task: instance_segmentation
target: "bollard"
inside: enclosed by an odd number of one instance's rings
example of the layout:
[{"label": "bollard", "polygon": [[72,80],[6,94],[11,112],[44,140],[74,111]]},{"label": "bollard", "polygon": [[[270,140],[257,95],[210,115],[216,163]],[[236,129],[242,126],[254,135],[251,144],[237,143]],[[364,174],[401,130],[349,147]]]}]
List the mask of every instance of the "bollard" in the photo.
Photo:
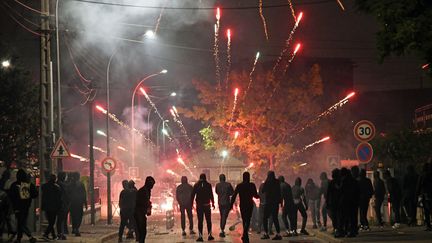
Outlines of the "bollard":
[{"label": "bollard", "polygon": [[166,229],[169,230],[173,228],[174,226],[174,210],[167,210],[166,213]]}]

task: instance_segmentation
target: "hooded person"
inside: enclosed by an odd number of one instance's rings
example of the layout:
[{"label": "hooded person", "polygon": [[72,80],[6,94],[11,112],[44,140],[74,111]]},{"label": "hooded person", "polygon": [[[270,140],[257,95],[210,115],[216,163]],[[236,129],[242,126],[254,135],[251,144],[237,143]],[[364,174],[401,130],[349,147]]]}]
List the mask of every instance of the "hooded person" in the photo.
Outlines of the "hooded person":
[{"label": "hooded person", "polygon": [[129,230],[127,233],[126,239],[135,239],[134,234],[136,226],[135,221],[134,213],[136,200],[136,194],[138,190],[135,185],[135,183],[133,180],[129,180],[131,181],[128,181],[128,187],[130,191],[131,203],[132,208],[132,212],[128,221],[130,223],[126,226]]},{"label": "hooded person", "polygon": [[359,194],[358,182],[352,175],[350,170],[346,168],[341,168],[341,186],[339,206],[341,212],[340,216],[340,220],[337,221],[341,224],[339,225],[341,236],[356,237],[357,235],[357,229],[358,225],[357,221]]},{"label": "hooded person", "polygon": [[225,233],[224,231],[227,219],[229,214],[230,208],[230,199],[234,192],[234,190],[232,186],[229,182],[226,182],[226,178],[224,174],[220,174],[219,179],[219,183],[216,184],[215,191],[218,196],[218,202],[221,219],[220,220],[220,227],[221,231],[219,235],[221,238],[225,237]]},{"label": "hooded person", "polygon": [[127,180],[123,180],[122,183],[123,189],[120,193],[119,198],[120,220],[119,233],[118,238],[121,243],[125,227],[128,226],[132,225],[132,222],[130,222],[133,218],[134,208],[135,204],[134,202],[135,198],[133,194],[134,193],[131,188],[130,190],[129,183]]},{"label": "hooded person", "polygon": [[301,233],[305,235],[309,235],[310,234],[306,231],[307,215],[306,210],[307,212],[308,207],[305,195],[305,190],[301,186],[302,181],[300,177],[297,177],[295,181],[293,188],[292,186],[292,191],[295,209],[295,214],[293,217],[294,221],[292,224],[293,230],[293,234],[297,236],[297,212],[301,212],[300,213],[302,217],[302,225],[300,233]]},{"label": "hooded person", "polygon": [[58,175],[57,184],[59,185],[61,193],[61,201],[62,203],[59,211],[58,212],[56,225],[58,237],[59,240],[66,240],[66,236],[65,235],[68,231],[67,220],[67,216],[70,206],[69,188],[69,184],[66,181],[67,174],[64,172],[59,172]]},{"label": "hooded person", "polygon": [[294,203],[291,186],[286,182],[284,176],[279,176],[278,180],[280,181],[281,195],[283,201],[282,218],[284,224],[287,232],[284,236],[285,237],[293,236],[292,235],[293,227],[292,227],[294,211]]},{"label": "hooded person", "polygon": [[189,230],[191,235],[196,234],[193,230],[193,224],[192,205],[193,203],[191,198],[192,196],[193,186],[188,183],[188,179],[186,176],[182,176],[181,179],[181,183],[176,189],[176,199],[179,205],[180,209],[181,217],[181,221],[182,235],[185,236],[186,234],[185,230],[186,222],[186,213],[188,218],[189,224]]},{"label": "hooded person", "polygon": [[196,205],[196,209],[198,221],[198,227],[199,235],[197,241],[202,243],[203,239],[203,221],[205,216],[207,225],[208,235],[208,240],[210,241],[215,239],[212,235],[211,209],[210,206],[215,209],[214,203],[214,199],[211,184],[206,180],[206,176],[203,172],[199,177],[199,181],[194,184],[191,198],[193,202],[195,198]]},{"label": "hooded person", "polygon": [[86,190],[84,184],[80,180],[80,175],[77,171],[71,175],[72,179],[71,181],[69,194],[71,202],[70,209],[70,213],[72,224],[72,233],[76,236],[81,236],[80,230],[79,230],[81,225],[84,211],[84,208],[87,208],[87,195]]},{"label": "hooded person", "polygon": [[33,199],[37,197],[38,195],[37,189],[33,183],[31,183],[28,175],[23,169],[19,169],[16,175],[17,180],[11,184],[10,189],[10,199],[14,209],[15,215],[17,222],[17,236],[16,243],[20,243],[24,232],[29,238],[31,243],[36,242],[36,238],[33,237],[27,225],[27,221],[30,207]]},{"label": "hooded person", "polygon": [[323,197],[324,201],[321,208],[322,217],[323,221],[323,225],[320,230],[322,231],[326,231],[327,229],[327,205],[326,207],[327,201],[327,194],[329,183],[329,181],[327,177],[327,173],[326,172],[322,172],[320,175],[321,184],[320,189],[320,199],[321,201],[321,196]]},{"label": "hooded person", "polygon": [[380,177],[380,172],[378,171],[374,171],[373,178],[374,176],[373,188],[374,186],[374,209],[379,227],[383,227],[384,224],[382,218],[381,209],[384,199],[386,192],[386,190],[384,182]]},{"label": "hooded person", "polygon": [[389,196],[388,200],[391,204],[391,207],[393,211],[395,219],[395,224],[391,227],[394,229],[398,229],[400,226],[401,221],[400,216],[400,205],[402,197],[402,191],[400,186],[399,183],[396,178],[392,177],[391,172],[387,170],[383,172],[383,176],[385,180],[386,186]]},{"label": "hooded person", "polygon": [[280,182],[276,179],[274,171],[269,171],[265,182],[263,188],[262,192],[263,192],[266,199],[266,204],[264,210],[264,218],[263,222],[264,226],[264,230],[265,232],[261,239],[269,239],[268,221],[271,215],[276,229],[276,234],[273,240],[281,240],[282,238],[280,234],[280,227],[278,217],[279,205],[282,201],[281,199]]},{"label": "hooded person", "polygon": [[236,187],[230,203],[230,208],[233,208],[237,195],[239,195],[240,201],[240,209],[243,225],[243,233],[241,238],[243,242],[248,243],[249,239],[248,235],[253,209],[255,204],[252,198],[259,198],[259,196],[255,184],[250,182],[250,176],[249,172],[243,172],[243,181],[239,184]]},{"label": "hooded person", "polygon": [[49,240],[49,234],[51,233],[53,239],[55,240],[58,237],[55,233],[54,227],[58,213],[62,207],[62,194],[60,186],[56,182],[57,178],[55,174],[51,174],[49,178],[48,182],[42,185],[41,192],[42,190],[42,203],[41,208],[45,213],[45,215],[48,221],[48,226],[42,237]]},{"label": "hooded person", "polygon": [[339,222],[340,216],[339,217],[340,212],[339,208],[340,194],[340,170],[336,167],[331,173],[332,179],[329,183],[326,196],[326,207],[329,213],[329,215],[332,221],[332,223],[334,230],[334,236],[338,238],[341,233],[341,229],[339,228],[340,224]]},{"label": "hooded person", "polygon": [[144,243],[147,233],[147,216],[151,216],[152,204],[150,200],[151,198],[151,191],[155,185],[155,181],[153,177],[149,176],[146,178],[144,186],[139,189],[136,194],[136,198],[135,209],[134,213],[136,226],[136,241],[140,243]]},{"label": "hooded person", "polygon": [[320,198],[321,194],[320,193],[320,189],[310,177],[307,181],[305,188],[305,193],[308,204],[309,207],[311,211],[311,215],[313,223],[313,229],[317,229],[317,228],[322,226],[320,220],[320,215],[319,211],[320,207]]},{"label": "hooded person", "polygon": [[360,198],[359,202],[360,222],[361,227],[360,225],[361,230],[366,230],[366,231],[370,230],[369,225],[369,223],[367,217],[367,212],[369,207],[369,203],[372,196],[373,196],[374,192],[371,180],[370,179],[366,177],[366,170],[362,169],[361,168],[358,181]]},{"label": "hooded person", "polygon": [[417,224],[416,219],[417,209],[417,205],[416,188],[418,181],[419,176],[418,176],[413,165],[408,165],[407,168],[407,172],[404,177],[402,186],[403,192],[403,202],[406,214],[407,214],[408,220],[408,225],[410,226],[414,226]]}]

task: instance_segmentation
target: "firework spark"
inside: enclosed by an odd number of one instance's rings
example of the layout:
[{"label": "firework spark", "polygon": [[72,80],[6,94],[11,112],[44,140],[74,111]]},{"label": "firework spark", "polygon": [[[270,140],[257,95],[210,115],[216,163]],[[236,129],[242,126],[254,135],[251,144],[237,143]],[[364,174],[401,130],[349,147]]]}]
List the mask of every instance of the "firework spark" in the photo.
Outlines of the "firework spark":
[{"label": "firework spark", "polygon": [[345,8],[341,0],[336,0],[338,4],[343,11],[345,11]]},{"label": "firework spark", "polygon": [[190,149],[192,149],[192,143],[190,138],[189,137],[186,129],[179,117],[177,110],[175,106],[171,106],[173,107],[170,110],[171,116],[172,114],[173,119],[178,125],[180,127],[181,131],[186,139],[188,143]]},{"label": "firework spark", "polygon": [[75,154],[71,153],[71,157],[77,159],[78,159],[82,162],[86,162],[90,160],[82,156]]},{"label": "firework spark", "polygon": [[[93,149],[98,151],[102,153],[106,153],[108,152],[103,149],[99,147],[93,145]],[[87,146],[90,147],[90,145]]]},{"label": "firework spark", "polygon": [[232,124],[233,119],[234,121],[234,116],[237,104],[238,96],[239,92],[239,88],[235,88],[234,92],[234,96],[233,107],[231,113],[230,123],[229,126],[228,133],[230,132]]},{"label": "firework spark", "polygon": [[180,155],[179,155],[177,159],[177,162],[183,166],[189,173],[193,178],[197,178],[186,164]]},{"label": "firework spark", "polygon": [[301,44],[299,43],[298,43],[295,48],[294,52],[292,53],[291,57],[286,64],[283,71],[283,74],[285,74],[288,68],[294,59],[297,53],[300,49],[301,48]]},{"label": "firework spark", "polygon": [[151,105],[155,112],[159,117],[163,122],[164,120],[164,119],[160,113],[159,112],[156,106],[152,101],[146,92],[141,86],[140,89],[141,93],[145,96],[146,99],[150,104]]},{"label": "firework spark", "polygon": [[298,18],[297,16],[296,21],[286,41],[285,40],[285,44],[284,48],[280,54],[273,68],[272,72],[273,74],[277,71],[276,70],[283,58],[286,54],[287,52],[294,35],[295,32],[298,27],[303,15],[303,12],[300,12]]},{"label": "firework spark", "polygon": [[160,23],[162,18],[163,13],[165,9],[166,3],[166,1],[164,1],[164,4],[161,10],[159,15],[155,26],[154,33],[156,35],[159,28]]},{"label": "firework spark", "polygon": [[228,28],[226,32],[227,38],[227,59],[226,76],[226,88],[227,88],[229,76],[231,68],[231,30],[229,29]]},{"label": "firework spark", "polygon": [[239,131],[235,131],[234,134],[234,140],[238,138],[240,134],[240,132]]},{"label": "firework spark", "polygon": [[326,137],[325,137],[312,143],[305,146],[299,150],[296,151],[291,154],[293,155],[303,152],[316,145],[326,141],[330,140],[330,137],[328,136]]},{"label": "firework spark", "polygon": [[181,177],[179,175],[170,169],[167,169],[166,171],[167,173],[176,177]]},{"label": "firework spark", "polygon": [[220,89],[221,81],[221,72],[220,67],[219,48],[219,36],[220,22],[221,12],[219,7],[217,7],[216,10],[216,23],[214,26],[214,53],[215,65],[216,79]]},{"label": "firework spark", "polygon": [[295,21],[296,19],[295,12],[293,6],[293,5],[291,0],[288,0],[288,2],[292,15],[294,19]]},{"label": "firework spark", "polygon": [[267,27],[266,20],[263,13],[263,0],[259,0],[259,14],[261,18],[263,24],[265,36],[267,41],[268,39],[269,41],[269,37]]},{"label": "firework spark", "polygon": [[250,88],[253,81],[253,73],[255,72],[256,66],[257,63],[260,56],[260,52],[257,52],[255,58],[254,62],[252,66],[251,72],[249,74],[249,82],[246,90],[244,94],[243,99],[245,99],[248,91],[249,91]]}]

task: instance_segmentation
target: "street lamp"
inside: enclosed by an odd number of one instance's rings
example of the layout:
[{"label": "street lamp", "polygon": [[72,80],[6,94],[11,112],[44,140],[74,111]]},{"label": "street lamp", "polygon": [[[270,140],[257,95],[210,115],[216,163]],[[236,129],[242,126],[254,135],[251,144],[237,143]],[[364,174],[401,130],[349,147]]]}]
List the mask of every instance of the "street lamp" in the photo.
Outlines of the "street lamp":
[{"label": "street lamp", "polygon": [[223,150],[221,153],[222,157],[225,159],[228,155],[228,151],[227,150]]},{"label": "street lamp", "polygon": [[145,38],[151,39],[155,39],[156,35],[154,31],[152,30],[147,30],[144,35]]},{"label": "street lamp", "polygon": [[1,64],[2,66],[2,68],[9,68],[11,64],[9,60],[3,60]]},{"label": "street lamp", "polygon": [[159,72],[152,74],[144,78],[140,81],[138,83],[135,87],[133,93],[132,92],[131,107],[131,126],[132,132],[131,130],[132,138],[132,167],[135,167],[135,144],[134,117],[134,105],[135,95],[137,91],[142,84],[144,82],[150,78],[154,77],[161,74],[166,74],[168,70],[164,69]]},{"label": "street lamp", "polygon": [[173,92],[169,95],[172,97],[178,96],[177,95],[177,93],[175,92]]}]

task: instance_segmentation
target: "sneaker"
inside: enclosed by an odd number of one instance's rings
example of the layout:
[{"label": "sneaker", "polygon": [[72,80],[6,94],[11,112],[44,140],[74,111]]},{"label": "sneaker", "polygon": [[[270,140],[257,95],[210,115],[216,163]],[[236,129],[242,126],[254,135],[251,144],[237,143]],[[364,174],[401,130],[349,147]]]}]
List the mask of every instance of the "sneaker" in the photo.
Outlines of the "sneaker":
[{"label": "sneaker", "polygon": [[265,233],[266,234],[262,234],[264,235],[260,238],[264,240],[265,239],[270,239],[269,235]]},{"label": "sneaker", "polygon": [[184,231],[182,231],[182,236],[186,236],[186,232]]},{"label": "sneaker", "polygon": [[284,237],[291,237],[292,236],[291,232],[288,231],[284,233],[283,236]]},{"label": "sneaker", "polygon": [[199,242],[203,242],[203,238],[200,236],[199,236],[196,241]]},{"label": "sneaker", "polygon": [[312,228],[315,229],[319,228],[318,227],[315,223]]},{"label": "sneaker", "polygon": [[214,237],[210,234],[208,237],[208,241],[210,241],[214,240]]},{"label": "sneaker", "polygon": [[305,230],[307,229],[301,229],[300,233],[305,235],[309,235],[309,233]]},{"label": "sneaker", "polygon": [[282,240],[282,237],[278,234],[276,234],[276,236],[271,239],[273,240]]},{"label": "sneaker", "polygon": [[196,233],[192,230],[190,230],[190,235],[195,235]]},{"label": "sneaker", "polygon": [[292,232],[292,236],[296,236],[294,237],[298,236],[298,234],[296,230],[295,230]]},{"label": "sneaker", "polygon": [[219,237],[225,238],[223,237],[225,237],[225,233],[222,231],[221,233],[220,231]]},{"label": "sneaker", "polygon": [[394,229],[399,229],[400,227],[400,223],[396,223],[391,227]]},{"label": "sneaker", "polygon": [[43,236],[42,234],[42,239],[44,239],[46,241],[50,241],[49,236],[45,234]]}]

